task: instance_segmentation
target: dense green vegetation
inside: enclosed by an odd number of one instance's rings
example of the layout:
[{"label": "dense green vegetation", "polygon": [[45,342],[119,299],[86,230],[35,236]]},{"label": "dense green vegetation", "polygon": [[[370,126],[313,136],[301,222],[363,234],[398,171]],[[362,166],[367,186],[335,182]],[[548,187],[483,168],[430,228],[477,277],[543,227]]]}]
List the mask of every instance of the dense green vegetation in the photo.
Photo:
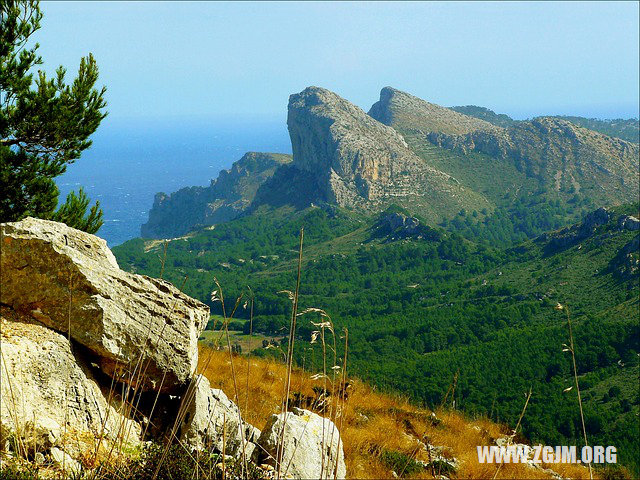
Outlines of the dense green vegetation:
[{"label": "dense green vegetation", "polygon": [[63,204],[58,201],[59,191],[53,179],[64,173],[68,164],[73,163],[91,144],[90,138],[106,115],[105,87],[97,88],[98,68],[95,59],[91,54],[81,59],[77,77],[67,84],[65,67],[56,68],[54,77],[48,78],[43,69],[34,74],[36,68],[44,63],[38,52],[39,44],[33,42],[33,36],[41,26],[42,14],[38,1],[10,0],[0,3],[0,144],[0,222],[15,221],[30,216],[58,221],[91,233],[97,232],[103,222],[99,202],[89,208],[90,201],[81,187],[77,195],[72,191]]},{"label": "dense green vegetation", "polygon": [[[468,412],[515,424],[522,407],[524,392],[533,387],[533,395],[522,426],[530,439],[548,444],[581,444],[579,415],[575,391],[563,392],[572,382],[570,358],[561,349],[568,340],[565,312],[553,310],[558,302],[569,306],[573,322],[580,379],[584,394],[587,431],[591,444],[616,445],[620,451],[620,461],[638,471],[639,443],[637,438],[639,402],[637,382],[629,384],[629,378],[637,378],[640,329],[638,321],[638,274],[625,275],[617,267],[617,254],[638,233],[619,229],[615,221],[621,212],[637,214],[638,206],[616,210],[611,221],[580,242],[557,251],[547,240],[529,240],[507,249],[470,241],[450,230],[428,228],[420,238],[382,229],[377,218],[364,218],[342,209],[328,208],[261,210],[251,215],[168,243],[164,276],[179,286],[188,274],[184,291],[211,304],[213,314],[221,313],[221,304],[209,301],[215,275],[224,288],[226,308],[230,312],[238,294],[249,295],[247,285],[255,292],[254,331],[277,338],[287,334],[291,305],[287,296],[276,292],[294,287],[299,228],[305,226],[305,245],[300,307],[319,307],[331,314],[338,337],[345,327],[349,329],[349,371],[381,387],[406,392],[416,401],[439,406],[458,371],[455,394],[446,402]],[[163,242],[135,239],[113,250],[123,268],[156,276],[161,272]],[[319,367],[322,356],[318,344],[308,344],[316,319],[307,314],[299,320],[296,359],[302,364]],[[249,310],[240,308],[235,317],[246,322]],[[259,349],[254,353],[280,355],[276,350]],[[342,339],[337,338],[339,354]]]}]

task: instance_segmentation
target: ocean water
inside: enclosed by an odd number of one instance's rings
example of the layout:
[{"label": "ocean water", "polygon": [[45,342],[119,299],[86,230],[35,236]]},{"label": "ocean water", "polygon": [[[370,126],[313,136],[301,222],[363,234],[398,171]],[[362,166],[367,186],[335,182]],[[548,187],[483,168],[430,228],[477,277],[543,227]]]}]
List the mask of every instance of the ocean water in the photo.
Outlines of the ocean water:
[{"label": "ocean water", "polygon": [[104,224],[98,233],[111,247],[140,235],[140,226],[147,221],[156,192],[170,193],[187,186],[206,186],[223,169],[227,169],[247,151],[291,153],[291,146],[284,119],[263,119],[129,120],[111,121],[108,116],[93,137],[93,144],[75,163],[68,166],[66,173],[56,179],[63,200],[70,191],[82,186],[93,201],[99,200],[104,213]]}]

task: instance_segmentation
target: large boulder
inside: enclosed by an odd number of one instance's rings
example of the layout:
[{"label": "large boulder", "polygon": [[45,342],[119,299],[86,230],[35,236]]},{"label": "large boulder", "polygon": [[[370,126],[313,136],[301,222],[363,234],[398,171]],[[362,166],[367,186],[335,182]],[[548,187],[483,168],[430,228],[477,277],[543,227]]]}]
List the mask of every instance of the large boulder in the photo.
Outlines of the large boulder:
[{"label": "large boulder", "polygon": [[[238,407],[225,394],[222,390],[211,388],[208,379],[202,375],[197,375],[192,381],[184,396],[184,403],[181,409],[184,413],[184,417],[178,433],[178,438],[192,450],[204,450],[227,454],[242,458],[243,444],[245,448],[245,459],[249,458],[254,446],[250,444],[257,439],[255,428],[242,420]],[[261,434],[258,429],[257,435]]]},{"label": "large boulder", "polygon": [[135,446],[140,442],[141,426],[131,418],[130,413],[118,396],[118,392],[101,389],[91,368],[89,358],[75,348],[66,336],[47,328],[19,315],[7,307],[3,307],[0,316],[1,347],[0,418],[0,443],[4,446],[9,439],[14,450],[23,450],[30,453],[48,451],[60,454],[63,450],[77,455],[92,450],[97,440],[118,441],[122,439],[125,445]]},{"label": "large boulder", "polygon": [[33,317],[46,326],[63,333],[95,354],[95,361],[103,371],[117,380],[149,390],[180,394],[195,371],[198,357],[197,341],[209,318],[209,308],[204,304],[184,294],[168,282],[121,271],[114,257],[102,239],[59,223],[31,218],[17,222],[1,224],[1,283],[0,302],[23,314]]},{"label": "large boulder", "polygon": [[258,446],[254,453],[254,461],[259,464],[265,463],[276,467],[280,438],[284,439],[282,443],[282,459],[281,474],[284,478],[307,479],[344,479],[346,475],[343,447],[338,429],[334,423],[308,410],[295,408],[290,412],[272,415],[257,441]]}]

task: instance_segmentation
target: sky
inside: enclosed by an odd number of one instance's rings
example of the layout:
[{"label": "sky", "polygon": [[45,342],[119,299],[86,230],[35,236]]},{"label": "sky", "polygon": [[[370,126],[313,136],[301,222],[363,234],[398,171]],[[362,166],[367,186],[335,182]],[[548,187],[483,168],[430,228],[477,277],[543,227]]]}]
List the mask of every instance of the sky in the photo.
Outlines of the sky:
[{"label": "sky", "polygon": [[603,118],[637,117],[639,100],[639,2],[485,2],[342,2],[54,2],[46,1],[41,4],[44,15],[42,29],[35,34],[48,72],[63,64],[73,74],[81,57],[92,51],[100,68],[100,83],[106,85],[110,118],[134,121],[161,119],[285,119],[288,96],[312,85],[328,88],[366,110],[378,99],[380,89],[388,85],[444,106],[476,104],[522,119],[543,114],[572,114]]}]

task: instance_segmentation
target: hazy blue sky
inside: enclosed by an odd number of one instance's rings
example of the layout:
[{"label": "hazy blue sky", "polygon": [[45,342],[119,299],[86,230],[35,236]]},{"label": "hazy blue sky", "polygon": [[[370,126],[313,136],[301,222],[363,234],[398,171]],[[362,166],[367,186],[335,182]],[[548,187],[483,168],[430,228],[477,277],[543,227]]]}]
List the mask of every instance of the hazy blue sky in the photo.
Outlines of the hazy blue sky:
[{"label": "hazy blue sky", "polygon": [[110,117],[263,117],[285,118],[288,96],[310,85],[325,86],[366,109],[377,100],[380,88],[390,85],[441,105],[479,104],[520,118],[542,114],[576,114],[601,117],[638,116],[639,46],[638,2],[497,3],[399,3],[337,3],[113,2],[43,2],[43,27],[37,34],[47,71],[62,63],[73,73],[81,56],[93,51],[101,70],[101,82],[107,85]]}]

